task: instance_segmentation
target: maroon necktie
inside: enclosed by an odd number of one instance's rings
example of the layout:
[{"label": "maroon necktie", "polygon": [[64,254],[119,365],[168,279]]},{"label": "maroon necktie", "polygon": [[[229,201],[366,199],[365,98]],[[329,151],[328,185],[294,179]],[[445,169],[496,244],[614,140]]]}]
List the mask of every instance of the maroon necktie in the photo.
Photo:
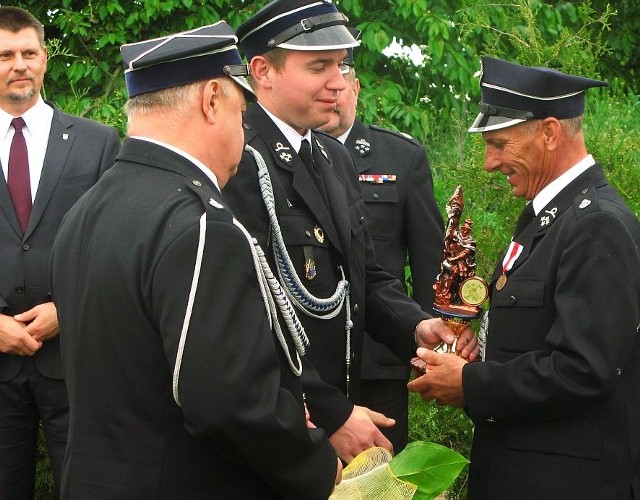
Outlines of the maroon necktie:
[{"label": "maroon necktie", "polygon": [[23,118],[19,117],[12,119],[11,124],[15,130],[10,150],[8,165],[8,179],[7,183],[10,195],[23,233],[25,232],[31,212],[32,205],[28,158],[28,154],[25,139],[22,130],[25,125]]}]

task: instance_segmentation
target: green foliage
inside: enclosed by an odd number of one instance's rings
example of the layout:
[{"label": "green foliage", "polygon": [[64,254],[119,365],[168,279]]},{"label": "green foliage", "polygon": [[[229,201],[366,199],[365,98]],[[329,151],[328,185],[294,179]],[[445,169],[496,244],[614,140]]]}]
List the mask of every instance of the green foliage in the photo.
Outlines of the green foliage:
[{"label": "green foliage", "polygon": [[413,500],[430,500],[440,494],[453,483],[468,462],[466,458],[446,447],[435,443],[422,441],[415,441],[408,444],[405,449],[390,461],[389,466],[396,478],[415,485],[417,489],[413,496]]},{"label": "green foliage", "polygon": [[[479,136],[465,132],[477,112],[479,57],[488,54],[524,64],[547,65],[577,74],[610,80],[611,90],[590,90],[584,126],[588,149],[604,167],[612,184],[617,187],[636,214],[640,214],[639,172],[640,114],[640,69],[638,0],[590,0],[582,2],[557,0],[336,0],[336,6],[350,17],[350,25],[360,28],[362,46],[355,51],[357,72],[362,84],[359,114],[366,122],[407,132],[427,145],[434,176],[436,197],[443,210],[456,185],[463,185],[466,204],[465,215],[474,219],[474,235],[478,243],[478,275],[490,277],[497,257],[505,246],[524,202],[514,198],[503,176],[487,174],[483,168],[483,143]],[[122,43],[134,42],[196,27],[224,19],[235,28],[270,0],[24,0],[11,3],[28,9],[45,24],[50,59],[45,84],[45,96],[67,111],[117,126],[124,134],[126,120],[122,108],[127,97],[119,48]],[[468,457],[473,427],[462,411],[426,405],[412,394],[411,413],[412,439],[438,442]],[[387,57],[382,52],[394,38],[406,46],[415,46],[425,60],[417,65],[406,55]],[[51,499],[51,477],[41,472],[47,468],[46,454],[40,454],[38,498]],[[450,498],[464,498],[464,472],[447,492]]]},{"label": "green foliage", "polygon": [[[473,432],[473,426],[471,422],[462,410],[448,407],[437,407],[433,402],[425,403],[414,393],[410,393],[409,423],[410,441],[426,441],[435,442],[455,451],[464,457],[469,457]],[[447,498],[460,499],[466,498],[466,491],[467,469],[465,468],[452,485],[448,489]]]}]

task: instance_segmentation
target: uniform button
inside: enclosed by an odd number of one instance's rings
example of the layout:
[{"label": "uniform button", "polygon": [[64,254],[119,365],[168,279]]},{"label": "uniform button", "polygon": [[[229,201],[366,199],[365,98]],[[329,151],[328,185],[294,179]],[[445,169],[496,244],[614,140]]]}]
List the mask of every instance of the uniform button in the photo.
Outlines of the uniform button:
[{"label": "uniform button", "polygon": [[374,199],[379,199],[380,197],[381,196],[377,193],[374,193],[373,196]]},{"label": "uniform button", "polygon": [[486,419],[486,422],[489,423],[494,423],[496,422],[494,417],[490,417]]},{"label": "uniform button", "polygon": [[621,368],[617,368],[616,370],[616,374],[619,376],[621,376],[623,374],[623,370]]},{"label": "uniform button", "polygon": [[192,180],[192,184],[197,187],[201,187],[202,185],[202,183],[200,181],[196,180]]},{"label": "uniform button", "polygon": [[359,311],[359,306],[358,304],[354,304],[353,309],[354,314],[357,314]]},{"label": "uniform button", "polygon": [[306,230],[305,233],[307,237],[311,237],[311,232],[308,230]]},{"label": "uniform button", "polygon": [[26,244],[23,244],[22,248],[25,252],[26,251],[30,250],[30,245],[25,243]]},{"label": "uniform button", "polygon": [[590,188],[587,188],[583,189],[581,193],[583,194],[583,195],[588,193],[589,189]]},{"label": "uniform button", "polygon": [[23,287],[16,287],[15,290],[16,293],[20,294],[24,292],[24,291]]},{"label": "uniform button", "polygon": [[517,298],[513,295],[509,297],[509,302],[512,304],[516,304],[517,302]]},{"label": "uniform button", "polygon": [[359,221],[362,225],[364,222],[365,218],[364,216],[360,216]]}]

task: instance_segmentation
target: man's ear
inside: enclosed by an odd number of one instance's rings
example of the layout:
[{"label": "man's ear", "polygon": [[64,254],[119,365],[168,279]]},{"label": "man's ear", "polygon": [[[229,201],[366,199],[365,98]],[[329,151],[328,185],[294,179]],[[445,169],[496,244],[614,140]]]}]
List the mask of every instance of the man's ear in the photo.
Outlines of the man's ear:
[{"label": "man's ear", "polygon": [[256,85],[265,88],[271,88],[271,76],[274,69],[270,61],[262,56],[254,56],[250,63],[251,75]]},{"label": "man's ear", "polygon": [[356,99],[357,100],[358,98],[361,86],[358,78],[354,78],[353,87]]},{"label": "man's ear", "polygon": [[541,125],[545,146],[548,151],[552,151],[556,149],[558,145],[562,131],[562,126],[560,121],[553,117],[549,117],[544,119]]},{"label": "man's ear", "polygon": [[220,106],[220,101],[222,97],[222,87],[219,81],[214,79],[205,82],[202,93],[202,110],[208,122],[212,124],[215,123]]}]

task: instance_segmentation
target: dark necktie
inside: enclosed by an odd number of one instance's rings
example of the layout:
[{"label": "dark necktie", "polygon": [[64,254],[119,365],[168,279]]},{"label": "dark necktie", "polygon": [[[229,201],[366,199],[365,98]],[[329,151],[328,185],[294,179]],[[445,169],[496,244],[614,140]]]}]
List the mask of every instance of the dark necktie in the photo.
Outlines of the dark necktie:
[{"label": "dark necktie", "polygon": [[529,202],[525,207],[520,216],[517,222],[516,228],[514,232],[513,240],[515,241],[517,238],[535,217],[535,214],[532,202]]},{"label": "dark necktie", "polygon": [[317,166],[313,160],[310,143],[305,139],[303,139],[298,154],[304,164],[320,193],[325,203],[328,207],[326,189],[322,177]]},{"label": "dark necktie", "polygon": [[8,165],[8,178],[7,183],[10,195],[23,233],[25,232],[31,212],[32,205],[29,170],[27,146],[22,130],[25,125],[23,118],[18,117],[10,121],[15,130],[10,150]]}]

